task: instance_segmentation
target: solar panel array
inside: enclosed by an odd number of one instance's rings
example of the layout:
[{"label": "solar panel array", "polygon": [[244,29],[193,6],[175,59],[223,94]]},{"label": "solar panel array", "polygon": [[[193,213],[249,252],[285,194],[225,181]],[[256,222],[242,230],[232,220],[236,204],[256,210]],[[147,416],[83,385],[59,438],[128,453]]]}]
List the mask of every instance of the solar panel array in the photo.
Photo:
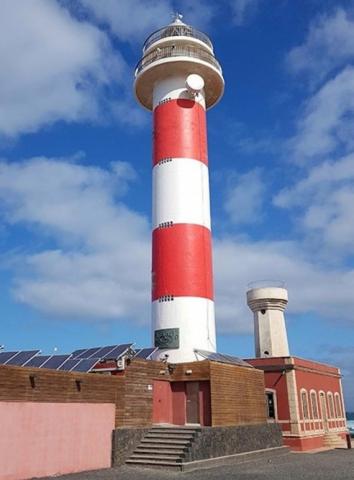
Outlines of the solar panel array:
[{"label": "solar panel array", "polygon": [[117,361],[125,355],[135,358],[150,359],[153,353],[156,352],[157,348],[145,348],[134,351],[132,348],[134,344],[130,343],[129,344],[111,345],[109,346],[75,350],[72,354],[64,355],[40,355],[40,350],[26,351],[22,351],[0,352],[0,364],[7,365],[12,365],[52,369],[56,370],[78,372],[91,372],[97,364],[104,361],[111,360]]},{"label": "solar panel array", "polygon": [[195,352],[196,354],[201,356],[206,359],[217,362],[230,364],[242,366],[251,368],[255,368],[253,366],[241,359],[240,358],[225,354],[222,354],[214,352],[210,352],[202,350],[196,349]]}]

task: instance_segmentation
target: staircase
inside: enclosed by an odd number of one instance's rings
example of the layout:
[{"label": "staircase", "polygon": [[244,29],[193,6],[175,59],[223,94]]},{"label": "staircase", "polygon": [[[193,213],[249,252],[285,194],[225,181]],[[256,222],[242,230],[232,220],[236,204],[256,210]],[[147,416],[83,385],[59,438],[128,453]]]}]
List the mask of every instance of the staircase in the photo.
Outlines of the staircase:
[{"label": "staircase", "polygon": [[347,444],[345,440],[341,438],[339,434],[335,432],[329,432],[325,434],[324,441],[324,446],[330,448],[347,448]]},{"label": "staircase", "polygon": [[200,427],[189,427],[155,426],[149,430],[133,453],[125,463],[129,465],[136,466],[163,468],[180,470],[182,464],[191,445],[200,431]]}]

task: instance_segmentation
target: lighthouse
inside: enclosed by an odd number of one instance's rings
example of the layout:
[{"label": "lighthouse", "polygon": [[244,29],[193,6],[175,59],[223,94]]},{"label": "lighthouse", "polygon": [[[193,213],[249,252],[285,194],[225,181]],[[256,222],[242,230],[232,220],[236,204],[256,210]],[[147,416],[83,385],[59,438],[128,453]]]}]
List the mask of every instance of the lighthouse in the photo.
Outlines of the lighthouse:
[{"label": "lighthouse", "polygon": [[151,34],[143,45],[143,55],[136,68],[134,87],[136,98],[142,106],[153,112],[153,145],[152,168],[153,195],[152,202],[152,331],[154,345],[159,348],[158,358],[166,358],[169,362],[176,363],[197,360],[196,350],[216,351],[210,206],[206,118],[206,110],[215,105],[223,94],[224,84],[221,67],[215,57],[212,43],[205,34],[182,22],[181,15],[176,15],[172,23]]}]

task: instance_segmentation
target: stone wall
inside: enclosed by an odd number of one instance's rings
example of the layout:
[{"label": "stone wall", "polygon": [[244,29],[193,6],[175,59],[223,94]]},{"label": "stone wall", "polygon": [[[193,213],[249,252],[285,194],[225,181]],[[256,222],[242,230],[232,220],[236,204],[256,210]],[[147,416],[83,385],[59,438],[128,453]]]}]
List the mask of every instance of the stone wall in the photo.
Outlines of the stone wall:
[{"label": "stone wall", "polygon": [[282,434],[279,425],[273,423],[269,424],[263,424],[220,427],[202,427],[200,432],[189,450],[186,462],[225,456],[265,449],[279,447],[283,446]]},{"label": "stone wall", "polygon": [[113,430],[112,447],[112,466],[115,467],[124,464],[126,459],[132,454],[135,449],[140,443],[145,434],[147,434],[150,428],[143,428],[123,427]]}]

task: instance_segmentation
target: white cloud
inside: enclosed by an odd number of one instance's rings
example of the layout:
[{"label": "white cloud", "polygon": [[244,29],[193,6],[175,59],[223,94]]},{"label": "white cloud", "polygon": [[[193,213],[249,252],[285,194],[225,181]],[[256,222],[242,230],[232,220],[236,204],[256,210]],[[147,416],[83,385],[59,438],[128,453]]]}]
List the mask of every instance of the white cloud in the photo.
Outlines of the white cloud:
[{"label": "white cloud", "polygon": [[171,20],[171,14],[173,10],[171,2],[163,0],[118,0],[103,0],[99,1],[93,0],[80,0],[81,4],[89,10],[97,20],[105,23],[109,25],[112,32],[122,40],[132,42],[141,41],[146,35],[151,33],[158,28],[163,26]]},{"label": "white cloud", "polygon": [[245,23],[246,20],[251,16],[255,14],[259,6],[260,0],[230,0],[230,5],[232,10],[234,23],[239,26]]},{"label": "white cloud", "polygon": [[[110,170],[86,166],[61,159],[34,158],[22,163],[1,163],[0,168],[0,212],[7,225],[20,225],[41,238],[54,242],[55,247],[32,252],[17,253],[13,259],[16,268],[14,294],[18,300],[33,307],[56,316],[79,316],[83,318],[133,318],[137,321],[146,321],[146,307],[149,301],[149,271],[150,233],[147,219],[133,211],[116,199],[125,192],[128,183],[134,178],[134,172],[129,164],[119,162],[112,165]],[[25,249],[30,248],[26,240]]]},{"label": "white cloud", "polygon": [[292,49],[287,56],[287,64],[290,70],[296,74],[304,74],[309,77],[312,84],[316,84],[321,81],[324,77],[334,69],[343,64],[354,59],[354,19],[344,10],[340,8],[333,13],[320,16],[311,24],[306,38],[303,44]]},{"label": "white cloud", "polygon": [[44,126],[60,120],[71,122],[102,119],[102,106],[109,113],[110,95],[106,92],[125,87],[127,75],[127,65],[119,51],[114,51],[107,35],[96,27],[86,22],[77,20],[70,15],[68,11],[53,0],[2,0],[1,5],[0,28],[0,64],[0,135],[13,136],[21,133],[34,132]]},{"label": "white cloud", "polygon": [[354,234],[354,153],[335,161],[325,162],[312,168],[307,174],[292,187],[283,189],[274,199],[274,205],[284,208],[297,208],[300,213],[300,224],[304,232],[320,250],[331,250],[337,256],[343,257],[354,253],[354,246],[353,242]]},{"label": "white cloud", "polygon": [[[113,319],[148,324],[150,317],[150,225],[146,218],[126,206],[121,198],[136,175],[128,163],[115,163],[108,169],[86,166],[78,159],[50,159],[43,157],[13,163],[2,162],[0,166],[0,216],[10,232],[12,227],[21,228],[23,245],[18,241],[7,265],[14,279],[13,294],[18,301],[55,317],[79,318],[94,321]],[[330,319],[349,323],[353,321],[351,316],[354,306],[354,270],[327,268],[317,265],[311,257],[306,257],[299,245],[285,242],[254,242],[231,238],[215,238],[214,260],[215,268],[217,321],[219,332],[252,332],[252,315],[246,305],[245,294],[248,281],[271,277],[284,280],[289,288],[290,301],[288,312],[295,313],[313,312]]]},{"label": "white cloud", "polygon": [[[102,22],[109,26],[111,32],[120,39],[132,43],[143,42],[148,35],[171,22],[174,12],[176,13],[175,2],[167,0],[118,0],[103,0],[99,2],[92,0],[80,0],[81,4],[89,11],[98,22]],[[179,10],[183,15],[183,21],[198,28],[206,28],[211,20],[215,15],[217,11],[214,3],[206,0],[195,0],[191,2],[188,0],[180,0],[179,5]]]},{"label": "white cloud", "polygon": [[314,160],[320,157],[331,153],[335,153],[338,148],[343,148],[347,150],[354,147],[353,133],[354,123],[354,67],[349,66],[344,69],[334,78],[330,80],[306,102],[303,114],[298,123],[297,133],[291,140],[288,145],[293,158],[299,163],[305,163],[310,160]]},{"label": "white cloud", "polygon": [[354,270],[322,266],[316,263],[311,257],[305,255],[300,245],[293,242],[255,242],[234,238],[215,240],[214,257],[216,293],[216,314],[219,331],[240,332],[252,332],[253,328],[252,315],[246,304],[246,291],[248,283],[257,280],[266,279],[281,280],[285,282],[289,291],[289,303],[287,311],[290,314],[314,313],[321,317],[337,323],[345,323],[353,325],[354,298],[352,294],[354,287]]},{"label": "white cloud", "polygon": [[264,183],[262,177],[262,172],[260,169],[256,169],[240,175],[235,178],[227,192],[224,207],[233,224],[250,224],[256,222],[261,218],[265,189]]}]

